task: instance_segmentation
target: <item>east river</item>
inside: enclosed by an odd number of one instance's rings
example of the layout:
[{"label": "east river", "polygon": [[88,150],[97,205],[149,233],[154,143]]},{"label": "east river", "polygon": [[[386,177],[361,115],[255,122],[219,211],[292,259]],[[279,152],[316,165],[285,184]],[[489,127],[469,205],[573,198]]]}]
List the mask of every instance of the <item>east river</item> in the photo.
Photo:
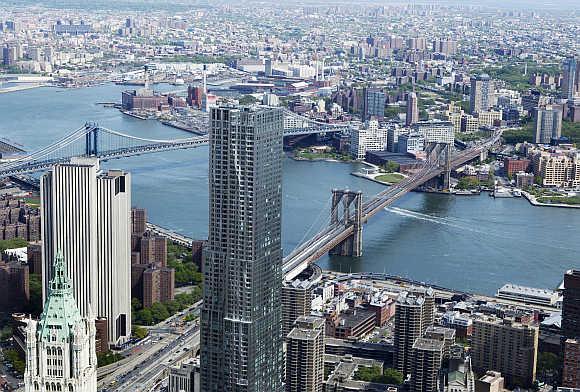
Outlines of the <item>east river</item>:
[{"label": "east river", "polygon": [[[320,260],[321,267],[335,270],[385,272],[452,288],[494,294],[498,287],[508,282],[536,287],[553,288],[560,282],[566,269],[580,268],[580,210],[534,207],[522,199],[494,199],[485,194],[472,197],[409,193],[388,210],[377,214],[364,228],[363,256],[357,259],[325,257]],[[145,121],[128,117],[115,109],[102,107],[96,102],[118,102],[124,86],[104,85],[98,87],[68,90],[49,88],[36,89],[0,95],[0,136],[22,144],[29,152],[51,143],[91,120],[105,127],[145,138],[172,139],[192,136],[151,120]],[[133,177],[133,204],[147,209],[150,221],[194,238],[206,238],[208,230],[208,148],[201,148],[145,155],[107,162],[102,166],[129,170]],[[286,254],[327,221],[331,188],[346,188],[362,191],[368,197],[380,191],[384,186],[349,175],[359,167],[358,163],[300,162],[285,157],[283,184],[283,247]]]}]

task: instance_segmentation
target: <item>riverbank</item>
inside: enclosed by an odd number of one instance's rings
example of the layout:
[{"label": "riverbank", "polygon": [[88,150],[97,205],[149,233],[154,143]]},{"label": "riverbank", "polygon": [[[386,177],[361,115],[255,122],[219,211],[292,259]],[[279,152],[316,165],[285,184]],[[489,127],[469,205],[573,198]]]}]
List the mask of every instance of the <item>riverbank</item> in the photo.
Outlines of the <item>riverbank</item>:
[{"label": "riverbank", "polygon": [[534,206],[543,207],[569,208],[576,209],[580,209],[580,205],[569,204],[561,203],[545,203],[539,202],[535,196],[527,192],[523,191],[522,190],[522,194],[527,201]]},{"label": "riverbank", "polygon": [[[351,175],[369,180],[381,184],[389,186],[396,184],[407,177],[399,173],[370,173],[356,172],[352,172]],[[388,175],[394,181],[385,181]]]},{"label": "riverbank", "polygon": [[29,90],[38,88],[43,87],[47,87],[46,85],[42,84],[28,84],[26,85],[22,85],[7,87],[0,87],[0,94],[4,94],[21,91]]}]

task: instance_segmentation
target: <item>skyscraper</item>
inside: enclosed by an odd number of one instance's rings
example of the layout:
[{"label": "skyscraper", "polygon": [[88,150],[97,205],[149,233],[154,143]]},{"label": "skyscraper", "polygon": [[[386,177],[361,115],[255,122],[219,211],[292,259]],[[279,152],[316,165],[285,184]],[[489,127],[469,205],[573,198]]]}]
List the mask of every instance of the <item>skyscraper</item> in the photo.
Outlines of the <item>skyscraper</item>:
[{"label": "skyscraper", "polygon": [[67,277],[66,266],[61,254],[57,254],[54,264],[54,269],[48,289],[48,294],[40,320],[36,321],[31,319],[26,320],[26,368],[24,378],[25,392],[44,391],[74,391],[97,392],[97,361],[95,349],[95,331],[94,316],[89,308],[89,317],[82,317],[76,305],[73,293],[72,281]]},{"label": "skyscraper", "polygon": [[116,346],[126,343],[131,335],[131,274],[130,270],[131,240],[131,223],[130,219],[131,209],[131,179],[130,174],[119,170],[110,170],[99,175],[97,179],[97,225],[98,291],[99,299],[97,312],[99,317],[107,317],[109,342]]},{"label": "skyscraper", "polygon": [[206,392],[223,391],[279,392],[282,388],[283,357],[282,348],[280,295],[282,281],[281,220],[281,180],[283,111],[276,108],[250,108],[216,107],[211,110],[209,175],[210,201],[209,236],[204,266],[203,304],[201,322],[201,389]]},{"label": "skyscraper", "polygon": [[324,371],[324,335],[325,323],[324,319],[311,316],[301,316],[296,320],[294,328],[290,332],[287,337],[286,381],[286,392],[321,392],[323,387]]},{"label": "skyscraper", "polygon": [[424,338],[417,338],[414,343],[412,349],[411,374],[411,392],[436,392],[440,389],[438,387],[439,373],[441,368],[444,350],[444,342],[439,340]]},{"label": "skyscraper", "polygon": [[66,265],[68,276],[73,283],[73,290],[75,301],[82,316],[88,316],[89,304],[95,312],[98,308],[98,296],[97,229],[98,231],[96,202],[97,188],[96,179],[99,168],[98,159],[76,158],[69,163],[56,165],[42,177],[41,184],[42,237],[43,247],[43,298],[46,302],[49,292],[49,284],[52,278],[52,270],[51,265],[56,256],[57,249],[62,252]]},{"label": "skyscraper", "polygon": [[560,139],[562,124],[562,112],[555,108],[549,106],[545,108],[538,108],[536,112],[535,121],[536,128],[535,139],[535,143],[542,144],[547,144]]},{"label": "skyscraper", "polygon": [[99,317],[107,317],[109,343],[113,345],[124,344],[130,337],[131,332],[130,257],[130,205],[131,199],[130,174],[120,171],[100,172],[98,159],[88,158],[73,158],[70,163],[58,164],[42,177],[41,186],[42,231],[43,247],[43,298],[47,298],[52,271],[49,261],[54,259],[56,250],[61,250],[67,265],[68,276],[73,283],[74,296],[82,317],[88,316],[88,311],[91,307]]},{"label": "skyscraper", "polygon": [[501,372],[505,379],[507,385],[512,386],[516,385],[524,387],[530,387],[535,380],[536,373],[538,342],[539,331],[537,327],[515,322],[513,319],[482,316],[474,321],[472,341],[472,352],[471,359],[474,372],[481,373],[491,369]]},{"label": "skyscraper", "polygon": [[395,362],[396,368],[405,375],[409,374],[411,371],[413,345],[417,339],[423,336],[429,326],[432,326],[434,322],[434,294],[432,288],[426,289],[418,289],[412,292],[402,292],[399,296],[396,304],[394,334]]},{"label": "skyscraper", "polygon": [[407,102],[406,121],[406,125],[409,126],[418,122],[419,118],[418,111],[418,104],[417,93],[413,92],[408,93]]},{"label": "skyscraper", "polygon": [[580,270],[568,270],[564,277],[564,290],[562,310],[562,334],[568,338],[576,338],[580,337]]},{"label": "skyscraper", "polygon": [[578,59],[574,57],[569,57],[564,61],[563,66],[562,94],[563,98],[571,99],[580,92],[580,68],[578,65]]},{"label": "skyscraper", "polygon": [[482,74],[471,78],[470,99],[470,110],[472,114],[488,111],[493,105],[493,97],[494,91],[493,82],[487,74]]},{"label": "skyscraper", "polygon": [[386,101],[386,94],[382,90],[374,88],[364,88],[363,93],[363,112],[362,117],[363,121],[367,121],[374,117],[380,120],[384,118],[385,105]]},{"label": "skyscraper", "polygon": [[562,386],[569,388],[580,388],[580,340],[576,339],[566,339],[564,346],[562,381]]}]

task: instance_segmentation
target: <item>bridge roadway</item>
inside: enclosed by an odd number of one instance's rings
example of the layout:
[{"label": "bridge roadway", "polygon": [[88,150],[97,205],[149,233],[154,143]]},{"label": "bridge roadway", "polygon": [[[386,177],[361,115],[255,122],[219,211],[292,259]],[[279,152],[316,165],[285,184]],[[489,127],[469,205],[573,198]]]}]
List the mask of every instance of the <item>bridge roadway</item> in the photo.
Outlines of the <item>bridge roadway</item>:
[{"label": "bridge roadway", "polygon": [[[311,239],[305,242],[284,258],[283,267],[283,274],[286,280],[292,280],[311,264],[327,253],[354,233],[353,225],[346,226],[340,223],[336,223],[324,228]],[[363,203],[362,220],[364,224],[377,213],[393,203],[407,193],[443,173],[443,168],[436,164],[429,164],[413,175],[379,193],[370,200]],[[498,131],[487,141],[453,156],[451,160],[451,167],[456,168],[475,158],[499,141],[502,132]]]},{"label": "bridge roadway", "polygon": [[[103,161],[141,155],[147,153],[152,153],[200,147],[209,143],[208,135],[184,139],[165,141],[141,139],[102,128],[101,130],[120,138],[125,138],[128,145],[137,141],[143,142],[139,145],[118,146],[116,142],[114,147],[106,148],[94,154],[88,154]],[[80,139],[86,135],[78,130],[61,141],[22,158],[9,162],[0,165],[0,178],[49,170],[54,164],[69,162],[72,157],[86,155],[82,153],[65,154],[61,156],[55,156],[60,149],[65,149],[75,142],[85,142]],[[284,136],[297,136],[317,133],[340,132],[348,129],[349,125],[335,124],[326,124],[316,123],[316,127],[288,128],[284,130]]]}]

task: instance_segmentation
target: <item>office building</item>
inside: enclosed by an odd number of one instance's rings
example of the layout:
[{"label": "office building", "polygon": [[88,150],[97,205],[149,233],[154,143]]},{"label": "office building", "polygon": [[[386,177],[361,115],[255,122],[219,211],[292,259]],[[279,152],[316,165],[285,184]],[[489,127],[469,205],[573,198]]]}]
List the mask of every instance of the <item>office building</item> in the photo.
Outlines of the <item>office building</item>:
[{"label": "office building", "polygon": [[423,336],[429,326],[432,326],[434,322],[434,310],[435,302],[433,289],[429,288],[406,292],[402,292],[397,299],[395,314],[394,332],[395,368],[405,375],[411,373],[412,353],[413,345],[417,339]]},{"label": "office building", "polygon": [[449,121],[442,121],[432,120],[430,121],[421,121],[414,124],[412,128],[416,134],[423,135],[425,144],[432,143],[439,143],[454,144],[454,131],[453,124]]},{"label": "office building", "polygon": [[67,277],[66,264],[74,265],[74,263],[65,263],[61,254],[57,253],[55,257],[54,266],[42,315],[38,321],[30,319],[26,320],[26,368],[24,376],[25,391],[74,391],[97,392],[97,361],[95,349],[95,330],[94,317],[89,309],[89,317],[83,317],[76,306],[74,295],[73,282]]},{"label": "office building", "polygon": [[337,325],[334,327],[334,338],[345,339],[351,337],[361,337],[373,331],[376,323],[376,311],[367,309],[358,309],[356,308],[341,315]]},{"label": "office building", "polygon": [[384,114],[386,99],[386,94],[382,90],[374,88],[364,88],[363,93],[363,112],[361,117],[363,121],[367,121],[374,117],[380,120],[384,119]]},{"label": "office building", "polygon": [[293,328],[287,337],[286,370],[286,392],[322,392],[324,375],[324,333],[325,323],[324,319],[311,316],[301,316],[296,321]]},{"label": "office building", "polygon": [[414,133],[400,134],[398,140],[397,148],[399,153],[409,153],[414,154],[421,151],[424,151],[425,147],[425,140],[424,135],[419,133],[413,132]]},{"label": "office building", "polygon": [[535,380],[537,360],[538,340],[538,327],[518,323],[508,318],[502,319],[491,316],[483,316],[474,322],[472,341],[472,365],[475,372],[484,372],[492,369],[501,372],[508,386],[518,385],[524,387],[530,387]]},{"label": "office building", "polygon": [[487,111],[493,106],[494,85],[488,74],[482,74],[471,78],[470,101],[470,110],[471,114]]},{"label": "office building", "polygon": [[500,372],[490,370],[486,372],[483,376],[476,380],[475,381],[475,392],[500,392],[504,391],[504,379]]},{"label": "office building", "polygon": [[406,123],[405,121],[406,127],[419,122],[418,104],[418,100],[416,92],[409,92],[407,98]]},{"label": "office building", "polygon": [[90,158],[73,158],[70,163],[57,164],[41,178],[42,237],[43,241],[43,269],[42,274],[44,299],[48,294],[48,288],[51,278],[50,260],[54,259],[57,250],[62,252],[66,264],[68,276],[73,283],[74,296],[82,316],[87,317],[91,308],[98,316],[107,318],[109,325],[108,336],[112,345],[121,345],[130,338],[131,330],[130,259],[130,207],[131,197],[130,174],[120,171],[112,170],[108,172],[100,172],[98,159]]},{"label": "office building", "polygon": [[410,392],[438,392],[438,388],[439,374],[443,359],[444,345],[443,341],[425,338],[417,338],[412,347],[411,375]]},{"label": "office building", "polygon": [[388,128],[380,128],[378,120],[370,120],[363,126],[356,128],[351,131],[351,140],[350,151],[353,158],[363,160],[367,151],[385,151],[387,148],[387,140]]},{"label": "office building", "polygon": [[568,338],[576,338],[580,337],[580,270],[568,270],[564,276],[564,289],[562,309],[562,335]]},{"label": "office building", "polygon": [[200,366],[198,358],[193,358],[183,362],[177,366],[173,366],[169,369],[168,392],[201,392],[200,385]]},{"label": "office building", "polygon": [[578,59],[575,57],[569,57],[564,61],[563,66],[562,94],[563,98],[571,100],[580,93],[580,67],[578,63]]},{"label": "office building", "polygon": [[204,262],[203,306],[201,316],[201,373],[202,391],[209,392],[227,390],[265,392],[280,392],[282,388],[283,366],[280,296],[282,282],[281,219],[281,183],[283,111],[277,108],[248,108],[216,107],[211,110],[209,181],[210,187],[210,211],[208,244]]},{"label": "office building", "polygon": [[549,144],[557,141],[561,138],[562,118],[562,112],[558,109],[548,106],[545,108],[537,108],[535,115],[535,126],[536,130],[535,137],[535,143],[540,144]]},{"label": "office building", "polygon": [[564,355],[562,379],[562,386],[569,388],[580,388],[580,341],[577,339],[566,339],[564,346]]},{"label": "office building", "polygon": [[401,132],[401,127],[400,129],[398,125],[390,125],[387,129],[387,151],[392,152],[397,152],[398,150],[398,139]]},{"label": "office building", "polygon": [[88,316],[89,304],[95,312],[98,308],[98,288],[97,235],[98,231],[97,218],[97,178],[99,170],[99,163],[97,159],[87,158],[75,158],[69,163],[56,165],[41,178],[41,196],[43,257],[43,297],[45,301],[48,295],[49,283],[52,279],[52,270],[51,265],[56,256],[56,250],[61,251],[65,260],[67,273],[73,283],[74,297],[82,317]]},{"label": "office building", "polygon": [[[488,111],[482,111],[478,113],[477,118],[478,124],[478,128],[488,128],[501,125],[502,113],[501,111],[490,110]],[[519,120],[519,115],[518,118]]]},{"label": "office building", "polygon": [[97,312],[98,316],[108,318],[108,334],[109,340],[113,345],[118,346],[127,342],[131,335],[131,327],[130,250],[131,174],[118,170],[111,170],[100,174],[97,179],[97,227],[98,289],[99,298]]}]

